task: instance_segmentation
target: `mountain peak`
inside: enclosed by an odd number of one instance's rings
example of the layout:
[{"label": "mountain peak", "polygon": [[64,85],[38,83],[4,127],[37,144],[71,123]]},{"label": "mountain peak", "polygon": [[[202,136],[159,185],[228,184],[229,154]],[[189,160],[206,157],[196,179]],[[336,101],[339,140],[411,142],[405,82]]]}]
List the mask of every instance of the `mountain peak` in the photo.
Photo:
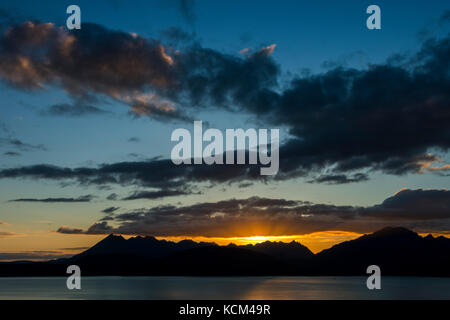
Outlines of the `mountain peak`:
[{"label": "mountain peak", "polygon": [[413,236],[415,237],[419,235],[415,232],[403,227],[385,227],[371,234],[370,236],[375,237],[397,237],[401,236],[402,237],[409,236]]},{"label": "mountain peak", "polygon": [[112,233],[108,235],[105,239],[105,240],[108,239],[120,239],[118,238],[125,239],[120,235],[116,235]]},{"label": "mountain peak", "polygon": [[127,241],[120,235],[116,235],[111,233],[105,238],[98,243],[107,243],[114,242],[114,243],[118,242]]}]

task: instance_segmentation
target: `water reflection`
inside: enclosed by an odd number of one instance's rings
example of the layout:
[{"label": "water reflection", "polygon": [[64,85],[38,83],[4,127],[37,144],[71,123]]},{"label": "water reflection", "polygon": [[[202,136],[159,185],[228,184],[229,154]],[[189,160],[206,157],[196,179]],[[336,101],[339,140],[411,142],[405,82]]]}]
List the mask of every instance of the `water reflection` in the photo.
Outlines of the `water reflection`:
[{"label": "water reflection", "polygon": [[83,277],[81,290],[67,290],[66,285],[66,278],[0,278],[0,299],[151,299],[259,299],[263,300],[282,299],[450,299],[450,278],[386,277],[382,277],[382,290],[367,290],[365,277]]}]

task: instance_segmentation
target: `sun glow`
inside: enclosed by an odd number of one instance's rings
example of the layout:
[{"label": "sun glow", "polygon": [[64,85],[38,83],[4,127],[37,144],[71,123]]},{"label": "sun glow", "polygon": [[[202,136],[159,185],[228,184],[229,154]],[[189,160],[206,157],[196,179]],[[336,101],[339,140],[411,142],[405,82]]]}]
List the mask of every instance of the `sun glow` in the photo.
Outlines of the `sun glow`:
[{"label": "sun glow", "polygon": [[274,242],[275,241],[280,241],[285,242],[290,240],[291,241],[298,237],[299,236],[251,236],[253,237],[248,237],[238,238],[242,243],[246,243],[253,244],[268,241]]},{"label": "sun glow", "polygon": [[[362,236],[362,234],[352,232],[340,231],[324,231],[322,232],[317,232],[308,234],[300,235],[270,236],[260,236],[238,237],[190,237],[188,238],[194,241],[214,242],[220,245],[227,245],[231,243],[238,245],[256,244],[267,241],[276,242],[289,242],[296,241],[309,248],[312,252],[316,253],[331,247],[336,244],[345,241],[351,240]],[[164,239],[174,241],[180,241],[186,239],[187,237],[157,237],[160,239]]]}]

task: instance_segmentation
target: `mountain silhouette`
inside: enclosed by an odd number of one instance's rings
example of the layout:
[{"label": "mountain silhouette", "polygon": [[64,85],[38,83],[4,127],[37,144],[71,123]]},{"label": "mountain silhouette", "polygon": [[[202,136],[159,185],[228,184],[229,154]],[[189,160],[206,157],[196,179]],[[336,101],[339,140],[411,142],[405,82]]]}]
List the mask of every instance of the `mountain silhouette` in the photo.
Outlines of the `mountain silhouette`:
[{"label": "mountain silhouette", "polygon": [[130,238],[127,240],[120,236],[111,234],[87,250],[73,257],[76,260],[82,259],[86,257],[90,257],[98,255],[128,255],[149,258],[157,258],[164,257],[174,252],[206,246],[218,246],[214,243],[209,243],[203,242],[197,243],[191,240],[183,240],[178,243],[164,240],[158,240],[153,237],[141,237],[139,236]]},{"label": "mountain silhouette", "polygon": [[387,227],[371,234],[364,235],[354,240],[343,242],[314,255],[307,247],[295,241],[288,243],[268,241],[252,245],[236,245],[220,246],[214,243],[202,242],[198,243],[190,240],[175,242],[157,239],[153,237],[133,237],[128,239],[111,234],[87,250],[68,259],[61,259],[44,262],[18,262],[0,263],[0,276],[66,276],[67,266],[74,264],[80,266],[83,275],[182,275],[211,276],[302,275],[331,275],[335,276],[366,275],[366,270],[369,265],[378,265],[383,275],[422,276],[450,276],[450,239],[443,237],[434,237],[430,235],[423,237],[412,231],[401,227]]},{"label": "mountain silhouette", "polygon": [[257,252],[266,254],[280,260],[291,261],[302,261],[311,259],[314,255],[307,247],[295,241],[289,242],[291,243],[265,241],[261,243],[238,246],[239,248]]},{"label": "mountain silhouette", "polygon": [[429,275],[450,276],[450,239],[443,237],[439,237],[435,238],[431,235],[423,237],[412,231],[401,227],[387,227],[371,234],[365,235],[355,240],[343,242],[321,252],[316,255],[314,261],[316,270],[321,274],[338,275],[351,275],[356,274],[368,266],[373,264],[379,266],[384,274],[397,275],[407,275],[424,276]]}]

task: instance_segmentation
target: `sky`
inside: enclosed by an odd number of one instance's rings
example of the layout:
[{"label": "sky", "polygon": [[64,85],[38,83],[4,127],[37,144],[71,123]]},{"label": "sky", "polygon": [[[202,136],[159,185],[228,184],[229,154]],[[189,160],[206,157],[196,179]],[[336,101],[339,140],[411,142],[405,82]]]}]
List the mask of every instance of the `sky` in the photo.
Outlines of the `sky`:
[{"label": "sky", "polygon": [[[208,1],[204,0],[118,1],[76,1],[81,10],[81,30],[66,29],[67,8],[73,1],[1,1],[0,15],[0,260],[25,259],[46,259],[80,252],[109,234],[147,235],[176,240],[187,238],[220,242],[250,243],[267,240],[299,241],[315,252],[390,224],[408,227],[420,233],[448,234],[450,230],[449,152],[450,142],[450,18],[448,1],[312,1]],[[280,130],[280,170],[274,177],[261,177],[257,165],[175,165],[170,161],[172,131],[180,127],[193,131],[193,120],[201,120],[210,128],[275,128]],[[381,9],[381,30],[368,30],[366,7],[376,3]]]}]

